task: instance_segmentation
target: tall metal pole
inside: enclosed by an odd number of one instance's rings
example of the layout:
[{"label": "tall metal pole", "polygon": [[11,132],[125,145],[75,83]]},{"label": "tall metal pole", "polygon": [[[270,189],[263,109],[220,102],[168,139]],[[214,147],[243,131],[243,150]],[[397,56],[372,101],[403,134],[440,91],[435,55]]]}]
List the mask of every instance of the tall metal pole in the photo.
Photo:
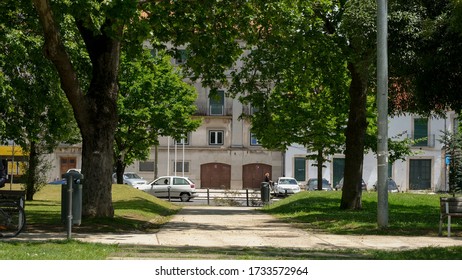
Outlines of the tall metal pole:
[{"label": "tall metal pole", "polygon": [[167,139],[168,143],[167,144],[167,176],[170,176],[170,138],[168,135]]},{"label": "tall metal pole", "polygon": [[67,221],[66,225],[67,233],[67,239],[71,239],[72,237],[72,233],[73,213],[73,207],[72,203],[73,191],[73,181],[74,179],[72,173],[67,173],[68,176],[66,176],[68,191],[67,196],[68,203],[67,216]]},{"label": "tall metal pole", "polygon": [[15,143],[13,139],[12,146],[12,160],[11,169],[10,186],[10,190],[12,190],[13,179],[14,175],[15,165]]},{"label": "tall metal pole", "polygon": [[377,182],[378,198],[377,220],[379,228],[384,228],[388,227],[388,188],[387,184],[388,170],[388,146],[387,142],[388,138],[388,64],[387,41],[387,0],[377,0],[377,79],[377,97],[378,119],[378,135],[377,152],[378,178]]}]

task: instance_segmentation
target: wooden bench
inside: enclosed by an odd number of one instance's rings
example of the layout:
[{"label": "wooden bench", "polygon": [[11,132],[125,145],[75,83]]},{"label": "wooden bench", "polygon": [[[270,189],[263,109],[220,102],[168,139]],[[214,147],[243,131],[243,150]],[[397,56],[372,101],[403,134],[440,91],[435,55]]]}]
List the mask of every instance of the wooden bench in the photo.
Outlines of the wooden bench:
[{"label": "wooden bench", "polygon": [[447,229],[448,237],[450,237],[451,231],[451,218],[454,217],[458,218],[462,218],[462,197],[440,197],[440,213],[439,232],[439,236],[443,235],[442,234],[442,230],[443,218],[444,220],[447,216]]}]

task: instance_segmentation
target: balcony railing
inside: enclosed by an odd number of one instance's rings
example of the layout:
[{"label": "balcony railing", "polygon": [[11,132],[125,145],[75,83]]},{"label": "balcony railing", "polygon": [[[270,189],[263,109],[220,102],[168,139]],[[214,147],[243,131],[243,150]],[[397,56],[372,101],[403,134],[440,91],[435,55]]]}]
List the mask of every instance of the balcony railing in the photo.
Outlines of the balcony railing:
[{"label": "balcony railing", "polygon": [[209,109],[209,115],[217,116],[224,115],[224,106],[222,105],[210,104]]},{"label": "balcony railing", "polygon": [[196,115],[201,116],[232,116],[232,107],[225,107],[222,105],[216,106],[218,105],[211,105],[207,106],[203,105],[197,105],[197,108]]},{"label": "balcony railing", "polygon": [[417,135],[411,134],[409,134],[406,136],[414,141],[412,147],[435,147],[435,134],[430,134],[426,137],[422,137]]}]

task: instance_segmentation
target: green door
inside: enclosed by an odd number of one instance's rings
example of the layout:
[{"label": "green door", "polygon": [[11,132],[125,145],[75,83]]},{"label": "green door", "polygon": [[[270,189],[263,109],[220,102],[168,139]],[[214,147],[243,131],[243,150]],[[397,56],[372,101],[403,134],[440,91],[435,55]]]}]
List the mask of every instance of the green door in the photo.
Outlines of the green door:
[{"label": "green door", "polygon": [[424,190],[431,189],[431,159],[410,159],[410,164],[409,185],[411,190]]},{"label": "green door", "polygon": [[344,172],[345,160],[344,158],[334,158],[333,161],[333,178],[332,187],[335,187],[343,177]]},{"label": "green door", "polygon": [[297,181],[306,181],[306,159],[303,157],[297,157],[295,158],[294,159],[294,176]]}]

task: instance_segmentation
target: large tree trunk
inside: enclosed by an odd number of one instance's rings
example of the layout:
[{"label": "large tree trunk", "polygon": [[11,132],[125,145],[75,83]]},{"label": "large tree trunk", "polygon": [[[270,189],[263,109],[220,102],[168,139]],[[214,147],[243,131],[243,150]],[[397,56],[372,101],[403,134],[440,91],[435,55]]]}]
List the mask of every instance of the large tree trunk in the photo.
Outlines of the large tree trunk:
[{"label": "large tree trunk", "polygon": [[318,150],[317,161],[317,189],[320,191],[322,191],[323,182],[322,173],[324,160],[323,155],[323,150],[321,149]]},{"label": "large tree trunk", "polygon": [[116,176],[117,184],[123,184],[123,176],[126,166],[126,165],[121,157],[118,157],[116,160]]},{"label": "large tree trunk", "polygon": [[[59,31],[48,0],[33,0],[44,32],[45,42],[45,54],[55,66],[60,77],[62,87],[73,109],[75,117],[80,129],[83,143],[82,162],[82,172],[84,176],[82,210],[83,217],[113,217],[114,211],[112,203],[112,175],[114,135],[117,124],[117,107],[116,103],[118,94],[117,77],[119,68],[120,42],[113,37],[121,38],[122,26],[108,20],[103,23],[99,34],[86,28],[83,22],[76,19],[76,23],[83,38],[93,67],[92,78],[88,92],[84,94],[80,85],[78,77],[71,60],[61,39]],[[118,30],[119,34],[106,34]]]},{"label": "large tree trunk", "polygon": [[32,201],[34,196],[35,192],[36,176],[37,168],[39,163],[38,154],[36,148],[36,144],[33,140],[30,144],[28,167],[26,182],[26,200],[28,201]]},{"label": "large tree trunk", "polygon": [[346,147],[345,158],[344,179],[342,191],[342,196],[340,209],[362,209],[361,199],[362,189],[362,177],[364,150],[364,142],[367,125],[366,115],[367,95],[367,70],[357,64],[349,63],[348,67],[352,78],[349,91],[350,100],[349,111],[349,115],[346,132]]},{"label": "large tree trunk", "polygon": [[87,128],[82,130],[83,145],[82,154],[82,173],[84,176],[82,199],[82,217],[113,217],[114,213],[112,202],[112,177],[113,155],[113,148],[114,126],[109,119],[105,119],[104,122],[100,119],[98,122],[85,124]]},{"label": "large tree trunk", "polygon": [[[117,112],[117,104],[118,86],[117,79],[119,66],[120,46],[120,41],[113,39],[104,33],[96,36],[92,30],[86,29],[83,23],[77,21],[77,25],[87,47],[93,67],[91,84],[89,90],[84,99],[85,105],[84,113],[76,116],[82,135],[82,171],[84,178],[82,202],[83,206],[82,217],[113,217],[114,213],[112,202],[112,176],[114,153],[113,147],[115,131],[118,123]],[[111,29],[113,23],[106,21],[101,30]],[[75,109],[74,112],[81,112]],[[80,104],[71,104],[78,106]]]}]

